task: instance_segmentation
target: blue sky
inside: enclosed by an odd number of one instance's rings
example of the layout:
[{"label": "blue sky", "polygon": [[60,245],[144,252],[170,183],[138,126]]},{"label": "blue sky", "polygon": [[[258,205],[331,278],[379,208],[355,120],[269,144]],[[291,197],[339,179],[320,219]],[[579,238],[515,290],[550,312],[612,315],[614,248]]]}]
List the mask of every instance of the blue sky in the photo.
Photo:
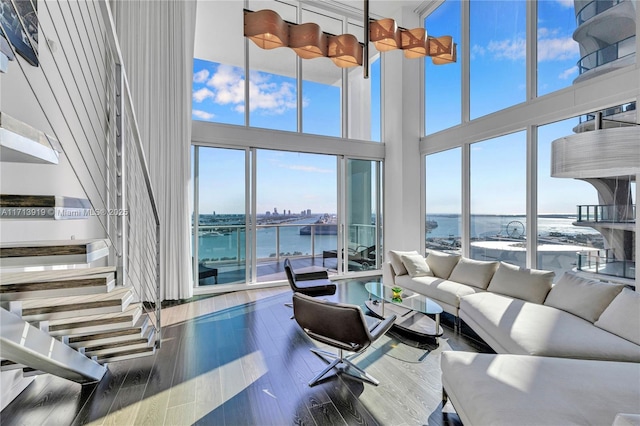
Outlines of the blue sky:
[{"label": "blue sky", "polygon": [[[475,1],[471,3],[470,67],[472,75],[470,90],[472,119],[525,101],[525,44],[526,0],[508,1]],[[289,209],[293,212],[309,208],[316,212],[335,211],[335,157],[261,151],[258,160],[258,211]],[[476,213],[500,214],[523,214],[525,209],[524,190],[524,132],[472,145],[472,205]],[[539,1],[538,40],[538,94],[542,95],[569,86],[577,75],[578,45],[570,38],[576,26],[573,0]],[[193,119],[244,125],[245,105],[244,99],[245,75],[242,68],[195,59],[193,85]],[[296,131],[297,97],[295,79],[253,70],[250,74],[250,121],[252,126],[291,131]],[[426,76],[426,127],[429,134],[460,123],[460,92],[460,55],[456,64],[435,67],[427,57]],[[304,132],[334,136],[340,136],[340,87],[304,81],[302,96]],[[578,203],[598,203],[575,186],[576,181],[548,177],[548,166],[540,180],[540,213],[573,213]],[[448,0],[425,21],[429,35],[437,36],[451,34],[460,47],[460,1]],[[238,189],[224,183],[210,196],[201,194],[202,209],[208,211],[223,203],[217,210],[243,209],[244,201],[238,205],[231,192]],[[571,134],[577,118],[541,128],[539,133],[541,164],[550,162],[547,146],[552,140]],[[444,192],[439,199],[435,191],[431,198],[433,211],[447,212],[451,204]],[[213,164],[235,164],[236,159],[224,158],[230,150],[220,150]],[[304,182],[305,191],[281,191],[282,186],[292,182]],[[379,136],[379,115],[376,111],[372,115],[372,140]],[[374,84],[372,98],[374,105],[379,102],[379,88]],[[372,81],[379,81],[379,65],[372,73]],[[309,65],[326,57],[303,62]],[[229,169],[235,170],[243,166],[239,163]],[[230,182],[228,173],[223,182]],[[244,181],[244,169],[240,177]]]}]

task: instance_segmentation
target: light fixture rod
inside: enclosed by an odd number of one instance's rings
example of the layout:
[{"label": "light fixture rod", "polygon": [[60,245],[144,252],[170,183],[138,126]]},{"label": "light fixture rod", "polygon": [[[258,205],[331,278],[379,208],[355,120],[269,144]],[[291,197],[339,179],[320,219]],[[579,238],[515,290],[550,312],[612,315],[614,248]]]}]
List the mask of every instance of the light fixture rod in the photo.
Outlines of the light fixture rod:
[{"label": "light fixture rod", "polygon": [[364,37],[363,60],[363,75],[365,79],[369,79],[369,33],[370,29],[369,22],[369,0],[364,0]]}]

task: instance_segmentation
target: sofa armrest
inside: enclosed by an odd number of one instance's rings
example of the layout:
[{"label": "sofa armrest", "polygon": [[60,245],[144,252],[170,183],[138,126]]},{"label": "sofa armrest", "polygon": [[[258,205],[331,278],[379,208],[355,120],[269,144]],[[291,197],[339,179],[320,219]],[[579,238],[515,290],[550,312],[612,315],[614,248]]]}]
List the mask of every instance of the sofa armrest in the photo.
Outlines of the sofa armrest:
[{"label": "sofa armrest", "polygon": [[387,285],[388,286],[394,286],[395,284],[395,272],[389,261],[385,261],[382,266],[383,276],[383,284]]}]

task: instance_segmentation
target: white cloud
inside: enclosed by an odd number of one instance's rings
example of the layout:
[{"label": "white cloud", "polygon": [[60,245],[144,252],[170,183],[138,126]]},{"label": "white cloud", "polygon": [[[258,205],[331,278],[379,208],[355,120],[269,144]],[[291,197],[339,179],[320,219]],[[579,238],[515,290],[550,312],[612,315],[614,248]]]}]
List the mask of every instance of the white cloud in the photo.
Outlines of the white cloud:
[{"label": "white cloud", "polygon": [[562,7],[567,8],[573,8],[574,6],[574,0],[556,0]]},{"label": "white cloud", "polygon": [[227,65],[220,65],[215,72],[207,82],[207,86],[212,87],[215,91],[215,95],[214,102],[221,105],[244,103],[244,79],[240,70],[234,67]]},{"label": "white cloud", "polygon": [[579,45],[570,37],[563,37],[559,38],[542,38],[538,40],[538,61],[559,61],[577,58],[579,55]]},{"label": "white cloud", "polygon": [[205,111],[199,110],[192,110],[192,115],[198,118],[205,120],[209,120],[214,117],[215,117],[215,114],[209,113]]},{"label": "white cloud", "polygon": [[574,75],[578,73],[578,67],[576,66],[574,66],[562,72],[558,77],[560,79],[564,80],[568,79]]},{"label": "white cloud", "polygon": [[510,40],[492,41],[488,44],[487,49],[490,53],[492,53],[495,59],[521,60],[526,58],[526,41],[523,37]]},{"label": "white cloud", "polygon": [[[218,105],[230,105],[234,111],[241,113],[245,111],[245,79],[242,71],[238,68],[227,65],[220,65],[213,74],[209,75],[206,83],[207,87],[194,92],[193,98],[197,102],[202,102],[209,97]],[[271,81],[271,76],[267,74],[258,72],[252,72],[249,84],[249,94],[251,109],[253,111],[259,110],[264,113],[277,115],[296,108],[296,86],[287,82],[278,83]],[[303,99],[304,106],[309,103],[308,99]]]},{"label": "white cloud", "polygon": [[473,45],[472,49],[471,50],[471,57],[473,60],[476,56],[476,55],[480,56],[484,56],[486,52],[485,48],[479,45]]},{"label": "white cloud", "polygon": [[204,69],[194,74],[193,78],[193,82],[198,83],[202,83],[206,81],[210,74],[208,70]]},{"label": "white cloud", "polygon": [[215,93],[210,90],[206,88],[203,88],[193,92],[193,100],[198,103],[202,103],[205,99],[210,98],[215,98]]}]

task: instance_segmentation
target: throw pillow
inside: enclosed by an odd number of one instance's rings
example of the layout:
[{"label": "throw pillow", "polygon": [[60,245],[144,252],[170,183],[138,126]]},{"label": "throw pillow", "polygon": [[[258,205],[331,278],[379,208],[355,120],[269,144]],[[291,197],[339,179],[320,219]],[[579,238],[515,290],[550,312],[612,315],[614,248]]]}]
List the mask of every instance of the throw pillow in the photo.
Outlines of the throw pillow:
[{"label": "throw pillow", "polygon": [[498,261],[482,261],[474,260],[462,257],[456,265],[451,273],[449,280],[483,289],[486,289],[490,281],[498,267]]},{"label": "throw pillow", "polygon": [[456,255],[443,253],[433,251],[428,254],[426,258],[426,262],[434,275],[439,278],[448,279],[452,271],[460,259],[460,255]]},{"label": "throw pillow", "polygon": [[558,282],[553,286],[544,302],[545,305],[554,307],[570,313],[593,323],[597,320],[605,309],[611,302],[622,290],[625,286],[618,284],[611,284],[582,278],[570,272],[565,272]]},{"label": "throw pillow", "polygon": [[595,323],[595,326],[617,335],[640,346],[640,293],[624,288],[613,300],[603,312]]},{"label": "throw pillow", "polygon": [[420,254],[416,253],[417,254],[405,254],[400,256],[403,264],[411,277],[428,276],[434,276],[428,265],[424,257]]},{"label": "throw pillow", "polygon": [[497,293],[539,304],[543,303],[551,288],[553,279],[556,273],[549,271],[523,268],[503,262],[500,262],[499,266],[491,280],[488,287],[488,291]]},{"label": "throw pillow", "polygon": [[403,251],[391,250],[388,252],[389,256],[389,260],[396,275],[397,276],[409,274],[405,267],[401,259],[401,255],[416,254],[420,254],[416,251]]}]

